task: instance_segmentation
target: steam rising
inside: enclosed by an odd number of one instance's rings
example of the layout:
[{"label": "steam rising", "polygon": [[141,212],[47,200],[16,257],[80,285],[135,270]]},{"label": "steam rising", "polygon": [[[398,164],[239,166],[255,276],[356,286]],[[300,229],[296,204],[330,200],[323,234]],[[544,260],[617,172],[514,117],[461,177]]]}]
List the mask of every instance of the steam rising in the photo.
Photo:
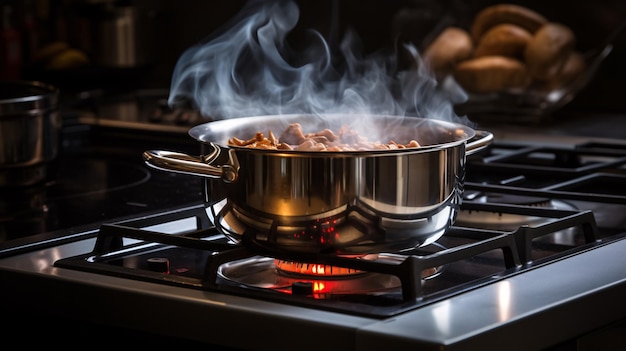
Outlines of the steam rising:
[{"label": "steam rising", "polygon": [[412,115],[454,121],[461,120],[453,111],[453,103],[464,101],[466,97],[460,88],[451,83],[444,87],[440,86],[422,63],[417,50],[411,45],[403,46],[415,60],[415,70],[398,72],[397,57],[379,52],[364,57],[358,50],[358,38],[349,31],[341,41],[338,54],[333,52],[321,34],[311,30],[308,34],[306,49],[297,51],[287,45],[287,36],[299,20],[299,7],[291,1],[276,0],[272,1],[250,1],[224,31],[190,48],[179,58],[173,74],[169,100],[171,106],[189,101],[206,116],[219,119],[248,116],[302,113],[322,114],[351,113],[401,115]]}]

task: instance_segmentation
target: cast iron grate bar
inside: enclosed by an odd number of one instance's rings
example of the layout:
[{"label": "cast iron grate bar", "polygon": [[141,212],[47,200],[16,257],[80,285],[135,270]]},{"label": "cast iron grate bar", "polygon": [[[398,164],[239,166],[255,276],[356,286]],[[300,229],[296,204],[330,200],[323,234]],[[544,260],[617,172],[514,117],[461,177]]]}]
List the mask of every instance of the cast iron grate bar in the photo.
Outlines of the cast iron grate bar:
[{"label": "cast iron grate bar", "polygon": [[[213,240],[202,240],[219,234],[213,226],[176,234],[169,234],[133,227],[144,222],[129,222],[102,225],[92,253],[58,261],[60,266],[67,267],[78,265],[79,269],[150,281],[216,291],[230,292],[254,297],[258,290],[243,291],[218,280],[218,267],[224,263],[260,255],[305,263],[325,264],[397,276],[401,284],[401,302],[392,311],[415,307],[443,296],[460,293],[523,270],[530,259],[530,244],[533,239],[553,232],[574,226],[582,226],[586,242],[594,242],[597,230],[592,212],[550,209],[550,208],[465,202],[462,206],[463,210],[499,211],[545,217],[552,217],[557,220],[537,227],[522,226],[514,232],[451,226],[445,237],[468,239],[473,242],[448,247],[433,253],[425,253],[420,248],[400,255],[406,258],[395,262],[380,262],[350,259],[331,255],[271,252],[266,248],[256,248],[250,243],[235,245]],[[169,276],[165,279],[163,273],[146,271],[106,264],[108,260],[133,254],[128,246],[122,246],[122,238],[131,238],[141,241],[135,245],[157,243],[184,248],[209,251],[202,273],[196,278]],[[481,277],[441,291],[430,293],[425,292],[422,271],[432,268],[445,266],[455,262],[470,259],[492,250],[501,250],[504,260],[495,264],[503,266],[500,274]],[[273,298],[288,303],[293,297],[297,300],[304,298],[280,293],[263,292],[260,296],[269,295]],[[183,211],[170,219],[175,220],[195,214],[201,215],[206,213],[193,211]],[[375,315],[388,315],[395,312],[372,306],[368,310],[380,310]],[[87,257],[94,262],[87,262]],[[136,250],[144,250],[138,246]]]},{"label": "cast iron grate bar", "polygon": [[[261,247],[238,246],[199,239],[207,235],[212,235],[216,233],[214,228],[207,228],[180,234],[168,234],[116,224],[104,224],[101,228],[92,253],[84,256],[96,262],[104,261],[97,257],[120,251],[129,247],[123,245],[123,238],[132,238],[140,241],[137,246],[148,242],[214,252],[207,259],[204,277],[200,285],[215,289],[219,288],[217,273],[221,264],[258,255],[307,263],[324,264],[396,276],[400,279],[403,301],[412,301],[424,297],[421,275],[422,271],[473,257],[492,250],[502,249],[504,260],[503,269],[517,268],[521,265],[514,238],[509,233],[496,231],[457,227],[452,227],[446,235],[472,238],[478,241],[445,249],[441,251],[426,255],[409,254],[399,263],[359,260],[328,255],[307,255],[273,252]],[[121,276],[123,267],[113,267],[116,274]],[[154,271],[143,275],[137,274],[145,278],[154,275]],[[85,263],[84,268],[89,266]]]},{"label": "cast iron grate bar", "polygon": [[517,229],[513,234],[518,245],[520,258],[524,263],[530,263],[532,260],[532,241],[537,238],[548,235],[571,228],[578,227],[582,229],[584,240],[586,244],[594,243],[597,239],[598,231],[594,216],[591,211],[582,211],[584,212],[575,213],[553,222],[548,223],[535,227],[523,226]]},{"label": "cast iron grate bar", "polygon": [[576,145],[575,149],[583,152],[588,151],[601,152],[608,155],[626,155],[626,144],[620,144],[607,142],[589,141]]},{"label": "cast iron grate bar", "polygon": [[[535,174],[562,175],[568,175],[572,173],[585,174],[598,171],[604,169],[617,167],[626,163],[626,157],[624,152],[617,152],[614,150],[609,150],[582,148],[564,148],[540,146],[533,147],[525,147],[515,151],[487,156],[483,157],[479,162],[472,162],[472,166],[479,167],[486,169],[495,169],[504,170],[508,169],[520,171],[531,172]],[[612,160],[602,160],[594,162],[583,163],[584,157],[612,157]],[[544,159],[537,158],[533,164],[533,155],[551,155],[552,158],[548,157]],[[524,161],[529,160],[530,164]]]},{"label": "cast iron grate bar", "polygon": [[197,228],[212,228],[213,226],[206,214],[206,209],[204,204],[203,204],[193,206],[184,208],[180,208],[168,211],[163,211],[147,216],[116,222],[116,224],[122,224],[131,227],[139,228],[151,226],[178,220],[185,218],[195,217]]},{"label": "cast iron grate bar", "polygon": [[606,194],[589,193],[585,193],[544,189],[535,189],[515,187],[503,185],[498,185],[469,182],[465,182],[464,186],[466,190],[474,190],[486,192],[502,193],[514,195],[518,195],[539,197],[559,199],[578,200],[582,201],[599,202],[622,204],[626,204],[626,196]]},{"label": "cast iron grate bar", "polygon": [[463,203],[462,209],[469,211],[481,211],[539,217],[555,220],[531,227],[527,225],[522,225],[511,233],[515,239],[520,259],[525,264],[532,262],[532,254],[533,250],[532,241],[537,238],[555,233],[572,228],[581,228],[585,244],[596,242],[599,233],[593,212],[588,210],[583,211],[579,210],[567,210],[543,207],[503,204],[485,203],[467,201]]},{"label": "cast iron grate bar", "polygon": [[204,234],[218,234],[214,228],[202,229],[180,234],[166,234],[138,228],[124,226],[116,224],[103,224],[100,229],[94,247],[93,254],[100,254],[112,252],[122,249],[124,246],[122,238],[130,238],[148,242],[157,242],[163,244],[197,249],[199,250],[218,251],[232,249],[234,245],[204,240],[200,239],[208,235]]}]

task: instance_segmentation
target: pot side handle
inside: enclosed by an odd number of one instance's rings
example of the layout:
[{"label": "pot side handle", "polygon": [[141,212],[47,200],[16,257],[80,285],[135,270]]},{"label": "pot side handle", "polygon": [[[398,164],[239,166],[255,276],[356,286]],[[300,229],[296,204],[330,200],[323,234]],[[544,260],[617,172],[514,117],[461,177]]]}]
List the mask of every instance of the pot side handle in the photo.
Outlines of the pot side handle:
[{"label": "pot side handle", "polygon": [[487,131],[483,131],[477,130],[476,135],[471,141],[466,144],[466,155],[471,155],[485,148],[490,145],[494,141],[494,137],[493,133]]},{"label": "pot side handle", "polygon": [[151,167],[156,169],[173,172],[212,178],[220,178],[228,183],[236,181],[239,169],[239,165],[235,157],[233,150],[229,150],[229,163],[224,165],[214,165],[211,163],[215,162],[220,154],[221,148],[215,145],[213,152],[207,155],[201,156],[192,156],[182,153],[170,151],[152,150],[148,150],[143,153],[143,158],[146,164]]}]

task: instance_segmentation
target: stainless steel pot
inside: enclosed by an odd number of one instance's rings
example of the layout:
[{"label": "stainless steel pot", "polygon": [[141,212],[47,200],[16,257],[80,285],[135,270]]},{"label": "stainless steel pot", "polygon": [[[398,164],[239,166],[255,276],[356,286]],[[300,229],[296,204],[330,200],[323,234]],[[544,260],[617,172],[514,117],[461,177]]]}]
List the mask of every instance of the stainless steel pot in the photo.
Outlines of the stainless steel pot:
[{"label": "stainless steel pot", "polygon": [[156,20],[152,11],[129,6],[108,6],[100,11],[97,21],[97,36],[95,41],[96,63],[108,67],[136,67],[151,63],[154,57],[156,41],[154,34]]},{"label": "stainless steel pot", "polygon": [[55,87],[38,82],[24,81],[5,81],[0,83],[0,186],[15,186],[30,185],[44,179],[46,175],[46,165],[57,157],[61,118],[58,111],[59,90]]},{"label": "stainless steel pot", "polygon": [[[291,115],[238,118],[207,123],[192,128],[188,133],[202,144],[202,155],[198,157],[170,151],[146,151],[143,156],[147,164],[158,169],[204,176],[207,212],[216,227],[225,235],[236,242],[272,250],[303,253],[359,254],[407,250],[436,241],[454,221],[461,201],[465,171],[465,157],[489,145],[494,138],[491,133],[472,129],[463,125],[415,117],[381,116],[328,116]],[[249,138],[259,131],[266,133],[271,130],[278,136],[290,123],[299,122],[305,132],[313,132],[328,128],[335,131],[345,124],[367,137],[374,131],[381,131],[380,141],[394,140],[400,143],[413,139],[422,144],[421,148],[390,150],[327,152],[280,151],[228,146],[227,141],[230,137]]]}]

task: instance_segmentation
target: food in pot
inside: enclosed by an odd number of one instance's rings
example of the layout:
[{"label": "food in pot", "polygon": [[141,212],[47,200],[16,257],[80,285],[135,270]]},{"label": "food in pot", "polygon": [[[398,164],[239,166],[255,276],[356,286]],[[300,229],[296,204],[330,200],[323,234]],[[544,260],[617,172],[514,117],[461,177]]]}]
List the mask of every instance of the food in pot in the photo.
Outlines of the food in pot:
[{"label": "food in pot", "polygon": [[297,123],[293,123],[288,125],[281,135],[277,138],[271,129],[266,137],[263,132],[257,132],[254,137],[244,140],[232,136],[228,141],[228,145],[264,149],[286,150],[309,151],[349,151],[372,150],[399,149],[420,147],[420,145],[416,140],[411,140],[405,144],[400,144],[392,140],[387,143],[375,142],[369,141],[364,137],[358,134],[358,132],[345,126],[339,129],[336,133],[329,129],[325,129],[317,132],[309,133],[304,133],[301,124]]},{"label": "food in pot", "polygon": [[[586,64],[579,52],[575,51],[576,37],[572,30],[564,24],[554,22],[529,8],[511,4],[496,4],[483,9],[475,16],[469,29],[451,27],[444,29],[424,51],[425,61],[437,79],[441,80],[450,74],[467,92],[483,94],[510,90],[531,89],[538,91],[554,90],[572,82],[586,70]],[[568,60],[575,66],[569,66],[570,72],[564,72]],[[446,53],[436,55],[432,53]]]}]

